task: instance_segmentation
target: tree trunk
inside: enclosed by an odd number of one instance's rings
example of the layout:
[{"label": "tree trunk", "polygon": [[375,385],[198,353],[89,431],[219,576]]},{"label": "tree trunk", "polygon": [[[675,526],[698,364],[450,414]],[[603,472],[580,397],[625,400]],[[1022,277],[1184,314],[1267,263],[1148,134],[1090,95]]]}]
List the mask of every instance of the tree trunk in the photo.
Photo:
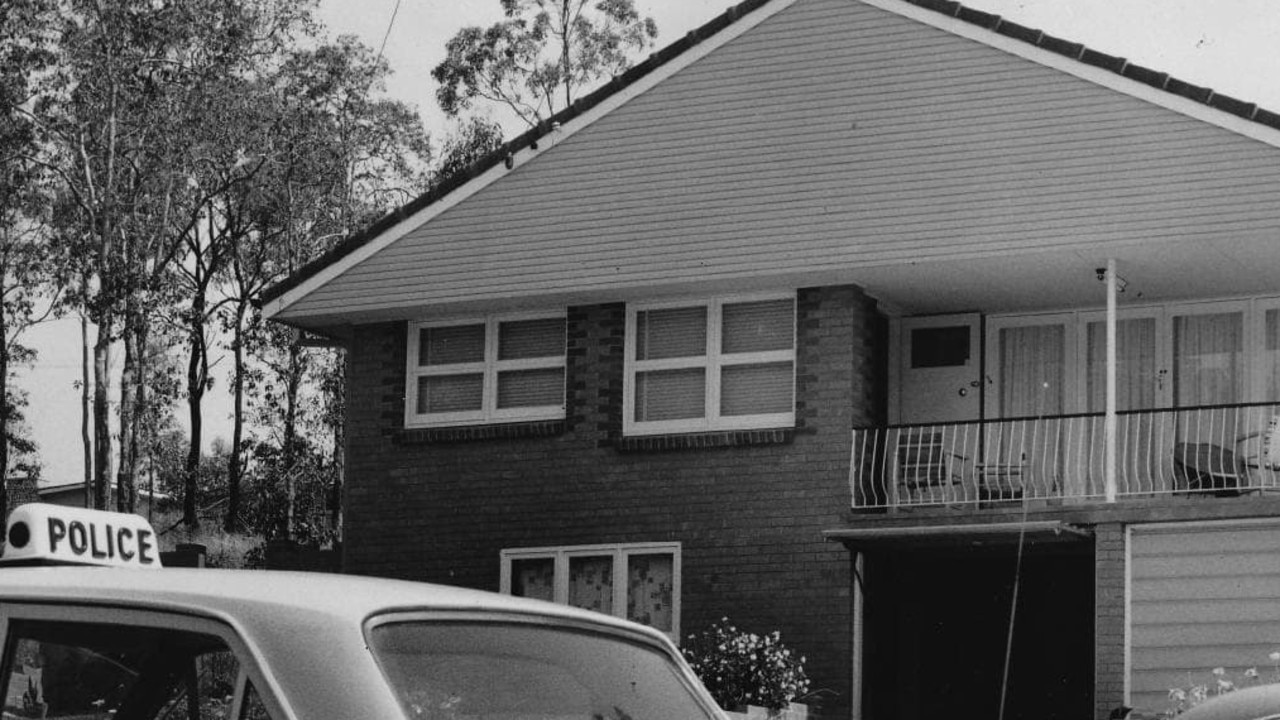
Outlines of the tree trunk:
[{"label": "tree trunk", "polygon": [[114,319],[109,311],[104,311],[98,324],[98,336],[94,345],[93,356],[94,381],[93,398],[94,456],[93,508],[108,509],[109,505],[110,475],[112,463],[112,446],[110,432],[110,389],[111,381],[110,348]]},{"label": "tree trunk", "polygon": [[287,485],[286,489],[287,499],[285,533],[286,538],[292,540],[294,536],[294,529],[296,478],[295,466],[297,462],[297,430],[298,398],[302,371],[301,348],[296,341],[290,344],[285,404],[284,432],[282,454],[284,473]]},{"label": "tree trunk", "polygon": [[330,499],[330,522],[335,534],[340,531],[342,490],[345,476],[345,408],[346,374],[348,358],[345,351],[338,350],[337,371],[341,381],[335,383],[335,401],[337,405],[333,420],[333,459],[334,465],[333,483]]},{"label": "tree trunk", "polygon": [[[10,348],[8,340],[8,329],[6,321],[6,313],[0,310],[0,431],[3,435],[0,439],[0,509],[7,519],[9,508],[8,486],[9,436],[10,412],[8,374]],[[5,270],[0,266],[0,278]]]},{"label": "tree trunk", "polygon": [[[138,361],[137,365],[138,377],[137,389],[135,393],[135,421],[129,438],[132,461],[129,479],[130,503],[130,512],[136,512],[138,492],[137,483],[141,455],[139,447],[143,430],[142,426],[151,400],[148,390],[151,370],[148,360],[149,327],[146,322],[140,322],[137,339],[138,351]],[[149,499],[154,500],[154,493],[152,492]]]},{"label": "tree trunk", "polygon": [[90,433],[91,421],[91,383],[90,346],[88,340],[88,319],[82,312],[80,318],[82,360],[81,395],[81,434],[83,453],[83,503],[85,507],[92,507],[94,494],[93,489],[93,441]]},{"label": "tree trunk", "polygon": [[130,439],[136,437],[135,430],[137,419],[135,396],[139,378],[138,371],[139,350],[137,346],[137,323],[134,318],[136,309],[131,301],[126,305],[123,336],[124,356],[121,377],[119,410],[119,463],[116,474],[116,511],[121,512],[134,512],[133,481],[132,475],[135,459],[132,451],[137,447]]},{"label": "tree trunk", "polygon": [[244,367],[243,345],[243,322],[246,305],[241,302],[237,303],[233,329],[232,345],[234,362],[233,375],[233,424],[231,450],[228,462],[228,501],[224,523],[224,529],[228,532],[236,532],[241,529],[240,516],[240,492],[242,468],[241,460],[243,436]]},{"label": "tree trunk", "polygon": [[190,440],[185,469],[185,482],[183,523],[190,529],[198,529],[199,523],[197,511],[199,490],[198,483],[202,441],[202,413],[201,406],[208,372],[207,353],[203,332],[203,325],[197,320],[204,317],[205,302],[202,293],[197,291],[191,299],[189,324],[189,356],[187,380]]}]

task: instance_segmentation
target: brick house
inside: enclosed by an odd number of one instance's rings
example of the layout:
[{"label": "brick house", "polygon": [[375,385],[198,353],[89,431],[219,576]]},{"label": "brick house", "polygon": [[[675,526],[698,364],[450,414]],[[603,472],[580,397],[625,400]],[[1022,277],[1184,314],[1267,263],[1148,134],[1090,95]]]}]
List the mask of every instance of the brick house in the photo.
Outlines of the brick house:
[{"label": "brick house", "polygon": [[1003,701],[1008,717],[1104,717],[1121,704],[1164,710],[1168,688],[1262,665],[1280,645],[1280,441],[1280,223],[1280,115],[945,0],[750,0],[686,37],[444,186],[402,208],[265,294],[270,318],[339,339],[349,350],[344,570],[450,583],[568,602],[649,622],[679,638],[725,615],[754,630],[778,630],[807,657],[825,714],[871,718],[994,715]]}]

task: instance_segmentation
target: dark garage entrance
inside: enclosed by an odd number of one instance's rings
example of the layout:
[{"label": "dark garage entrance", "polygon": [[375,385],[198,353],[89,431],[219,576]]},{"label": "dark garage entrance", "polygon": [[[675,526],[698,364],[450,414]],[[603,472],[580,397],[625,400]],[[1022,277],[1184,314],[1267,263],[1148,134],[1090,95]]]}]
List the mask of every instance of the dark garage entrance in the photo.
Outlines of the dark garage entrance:
[{"label": "dark garage entrance", "polygon": [[[976,547],[958,541],[951,547],[873,549],[865,553],[863,676],[864,717],[870,720],[922,720],[943,717],[998,718],[1016,565],[1016,544]],[[1094,670],[1094,567],[1092,542],[1086,541],[1024,548],[1004,718],[1044,720],[1091,717]]]}]

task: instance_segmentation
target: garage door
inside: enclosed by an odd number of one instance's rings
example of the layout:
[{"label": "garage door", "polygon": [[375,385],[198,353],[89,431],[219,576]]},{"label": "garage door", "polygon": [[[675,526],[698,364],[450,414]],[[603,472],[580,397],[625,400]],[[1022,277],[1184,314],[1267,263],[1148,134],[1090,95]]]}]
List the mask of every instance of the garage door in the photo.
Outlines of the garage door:
[{"label": "garage door", "polygon": [[1245,673],[1255,667],[1261,680],[1276,680],[1278,669],[1268,656],[1280,649],[1280,520],[1258,522],[1132,526],[1130,537],[1130,704],[1141,709],[1162,710],[1169,706],[1169,689],[1203,683],[1213,688],[1218,678],[1212,670],[1223,667],[1224,677],[1238,685],[1257,683]]}]

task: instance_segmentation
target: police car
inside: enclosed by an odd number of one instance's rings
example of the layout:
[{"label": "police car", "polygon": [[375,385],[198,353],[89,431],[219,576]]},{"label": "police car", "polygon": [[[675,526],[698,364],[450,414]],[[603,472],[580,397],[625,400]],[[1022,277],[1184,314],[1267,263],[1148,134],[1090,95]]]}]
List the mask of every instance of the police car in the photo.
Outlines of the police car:
[{"label": "police car", "polygon": [[490,593],[401,581],[308,573],[161,568],[155,531],[139,516],[35,504],[18,507],[10,515],[0,576],[0,672],[5,692],[2,718],[56,718],[132,720],[428,718],[434,720],[721,720],[723,716],[667,637],[655,630],[597,613]]}]

